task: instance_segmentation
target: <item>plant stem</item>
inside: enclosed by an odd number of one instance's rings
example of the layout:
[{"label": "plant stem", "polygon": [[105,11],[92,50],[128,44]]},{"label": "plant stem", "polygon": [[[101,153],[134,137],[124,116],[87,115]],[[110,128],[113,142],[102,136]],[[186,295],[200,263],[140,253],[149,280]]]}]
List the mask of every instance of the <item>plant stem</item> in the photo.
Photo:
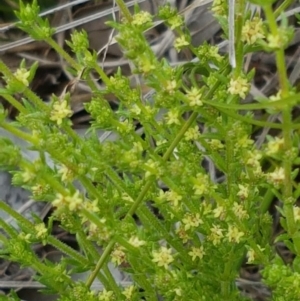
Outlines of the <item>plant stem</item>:
[{"label": "plant stem", "polygon": [[1,122],[1,127],[15,136],[21,139],[31,143],[32,144],[36,146],[38,144],[38,140],[33,137],[33,136],[22,131],[11,125],[10,123],[6,122]]},{"label": "plant stem", "polygon": [[105,249],[100,258],[94,270],[89,276],[86,282],[86,286],[90,288],[92,284],[97,276],[97,275],[104,264],[107,258],[110,254],[113,248],[114,248],[115,242],[114,240],[111,240]]},{"label": "plant stem", "polygon": [[103,271],[105,275],[110,287],[114,292],[118,300],[122,299],[121,298],[121,293],[120,289],[117,284],[115,279],[107,266],[108,265],[104,265],[103,267]]},{"label": "plant stem", "polygon": [[294,3],[294,0],[286,0],[282,2],[279,7],[278,7],[274,13],[274,17],[276,18],[279,17],[280,14],[286,10],[286,8],[287,8]]},{"label": "plant stem", "polygon": [[80,176],[79,179],[81,183],[82,183],[84,187],[88,192],[91,195],[96,199],[97,199],[104,204],[105,200],[104,200],[102,195],[93,184],[90,179],[86,176]]},{"label": "plant stem", "polygon": [[19,223],[24,225],[26,228],[30,229],[34,229],[34,225],[20,214],[17,212],[12,208],[5,203],[6,202],[0,201],[0,209],[1,209],[7,213],[12,217]]},{"label": "plant stem", "polygon": [[241,40],[242,28],[244,23],[245,5],[245,1],[243,0],[238,0],[237,3],[236,24],[235,31],[235,35],[236,55],[236,67],[234,71],[234,76],[237,77],[241,75],[243,65],[244,57],[243,48],[244,44]]},{"label": "plant stem", "polygon": [[[283,160],[284,175],[283,194],[283,208],[285,215],[287,226],[287,231],[290,236],[293,240],[296,252],[299,257],[300,254],[300,242],[298,238],[294,239],[295,235],[297,232],[297,226],[295,220],[293,209],[294,202],[293,201],[292,172],[291,152],[293,147],[292,138],[292,121],[291,106],[287,104],[282,110],[284,147],[285,152],[285,156]],[[285,49],[281,48],[275,51],[277,71],[278,73],[281,95],[284,98],[288,96],[289,92],[289,84],[287,74],[287,70],[285,62],[285,55],[284,50]],[[278,30],[276,21],[275,16],[270,5],[264,7],[266,15],[270,30],[272,35],[277,36],[280,34]],[[287,5],[288,1],[284,3]]]},{"label": "plant stem", "polygon": [[120,11],[122,12],[124,16],[127,20],[129,22],[133,21],[132,20],[132,17],[130,12],[123,0],[116,0],[117,5],[120,7]]},{"label": "plant stem", "polygon": [[[23,88],[24,88],[23,94],[27,97],[29,101],[42,111],[48,112],[50,110],[48,106],[34,93],[27,87],[23,84]],[[6,65],[0,60],[0,68],[1,72],[7,79],[16,80],[15,76],[14,75]]]},{"label": "plant stem", "polygon": [[89,261],[83,256],[79,253],[74,250],[74,249],[63,243],[59,240],[52,236],[50,236],[47,238],[47,242],[54,247],[61,251],[65,254],[77,261],[83,265],[89,265]]},{"label": "plant stem", "polygon": [[48,38],[46,41],[46,43],[47,43],[60,55],[77,71],[80,71],[82,68],[72,57],[55,42],[52,38]]},{"label": "plant stem", "polygon": [[[0,219],[0,228],[4,230],[7,234],[9,234],[10,237],[16,237],[18,233],[17,232],[13,227],[8,224],[1,218]],[[1,208],[1,203],[3,203],[2,199],[1,201],[0,199],[0,210]]]},{"label": "plant stem", "polygon": [[17,100],[12,96],[8,94],[2,93],[1,92],[1,96],[7,100],[7,102],[8,102],[15,108],[20,112],[24,114],[27,114],[28,112],[24,106]]}]

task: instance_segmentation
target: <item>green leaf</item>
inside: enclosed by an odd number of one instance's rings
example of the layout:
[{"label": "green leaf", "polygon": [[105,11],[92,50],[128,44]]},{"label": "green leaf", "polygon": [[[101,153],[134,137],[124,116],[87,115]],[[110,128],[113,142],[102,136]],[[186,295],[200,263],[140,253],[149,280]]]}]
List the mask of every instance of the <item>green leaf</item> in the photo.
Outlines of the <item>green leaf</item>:
[{"label": "green leaf", "polygon": [[30,83],[33,79],[36,73],[36,71],[38,67],[38,62],[36,62],[38,61],[34,62],[30,68],[30,74],[28,78],[28,80]]},{"label": "green leaf", "polygon": [[277,1],[275,0],[261,0],[263,1],[259,0],[249,0],[249,2],[257,5],[262,7],[266,6],[270,6],[275,2]]},{"label": "green leaf", "polygon": [[280,219],[280,223],[284,230],[287,230],[287,226],[286,219],[285,219],[281,217]]},{"label": "green leaf", "polygon": [[291,174],[292,179],[294,180],[297,176],[299,172],[299,168],[297,168],[293,170]]},{"label": "green leaf", "polygon": [[283,233],[285,234],[282,234],[276,237],[277,238],[273,241],[276,243],[276,242],[285,241],[289,239],[289,235],[287,233]]},{"label": "green leaf", "polygon": [[285,244],[291,252],[296,253],[296,251],[293,243],[289,240],[285,240],[284,242]]},{"label": "green leaf", "polygon": [[283,207],[275,206],[278,212],[284,217],[285,217],[285,214],[283,209],[281,208]]},{"label": "green leaf", "polygon": [[3,94],[1,95],[5,94],[3,95],[7,94],[11,95],[12,93],[6,89],[0,88],[0,95]]},{"label": "green leaf", "polygon": [[300,257],[298,256],[294,259],[293,264],[294,273],[295,272],[300,273]]}]

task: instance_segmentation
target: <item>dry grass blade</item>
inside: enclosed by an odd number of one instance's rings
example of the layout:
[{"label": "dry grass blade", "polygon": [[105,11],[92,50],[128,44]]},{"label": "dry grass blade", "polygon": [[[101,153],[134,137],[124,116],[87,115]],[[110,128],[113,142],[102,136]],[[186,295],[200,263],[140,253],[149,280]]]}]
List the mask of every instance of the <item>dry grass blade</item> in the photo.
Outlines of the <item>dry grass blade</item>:
[{"label": "dry grass blade", "polygon": [[[73,21],[67,24],[62,25],[55,28],[55,33],[59,33],[87,23],[98,19],[111,14],[119,11],[119,7],[113,7],[102,12],[94,13],[96,14],[91,14],[90,16],[82,18],[78,20]],[[0,46],[0,52],[3,52],[11,49],[17,47],[22,46],[35,40],[30,37],[27,37],[22,39]],[[135,5],[137,3],[141,3],[147,0],[137,0],[135,1],[131,1],[127,3],[126,4],[127,7],[131,7]]]},{"label": "dry grass blade", "polygon": [[195,1],[191,4],[185,8],[181,11],[179,12],[182,14],[186,13],[191,10],[193,10],[198,7],[203,6],[207,4],[209,4],[213,2],[213,0],[199,0],[197,1],[197,0]]},{"label": "dry grass blade", "polygon": [[[44,288],[46,287],[42,284],[36,281],[0,281],[0,289],[6,289],[4,288],[15,289],[21,288],[40,289]],[[119,285],[123,287],[127,287],[133,284],[129,281],[121,281],[120,283],[116,283]],[[104,287],[104,286],[98,283],[96,283],[90,288],[98,290],[102,290]]]},{"label": "dry grass blade", "polygon": [[233,69],[234,68],[236,67],[235,47],[235,0],[229,0],[229,5],[228,3],[229,8],[228,17],[229,39],[229,61]]},{"label": "dry grass blade", "polygon": [[[64,9],[72,7],[76,5],[83,4],[83,3],[91,1],[92,0],[76,0],[69,3],[64,4],[56,6],[55,8],[48,10],[39,14],[40,17],[52,14],[58,11],[60,11]],[[17,24],[21,22],[17,22],[3,27],[0,27],[0,32],[4,32],[12,28],[16,27]]]}]

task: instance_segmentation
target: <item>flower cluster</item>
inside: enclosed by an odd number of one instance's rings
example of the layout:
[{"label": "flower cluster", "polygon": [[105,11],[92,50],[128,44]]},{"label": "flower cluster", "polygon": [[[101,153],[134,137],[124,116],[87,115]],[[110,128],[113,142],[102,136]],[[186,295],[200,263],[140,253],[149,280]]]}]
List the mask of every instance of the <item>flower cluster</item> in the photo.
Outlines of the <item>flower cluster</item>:
[{"label": "flower cluster", "polygon": [[164,19],[167,24],[173,30],[182,27],[184,23],[183,17],[179,14],[178,13],[175,8],[174,8],[169,5],[165,5],[161,7],[158,14],[160,18]]},{"label": "flower cluster", "polygon": [[214,0],[211,9],[215,16],[226,16],[228,11],[227,2],[228,1],[222,0]]},{"label": "flower cluster", "polygon": [[53,104],[53,107],[51,113],[50,120],[51,120],[57,123],[57,125],[61,125],[64,119],[68,118],[68,117],[72,116],[73,113],[72,110],[71,110],[67,100],[65,99],[61,100],[63,101],[58,101]]},{"label": "flower cluster", "polygon": [[66,195],[66,196],[59,193],[56,197],[52,203],[53,206],[59,209],[65,207],[67,207],[70,211],[74,211],[78,210],[82,207],[83,203],[83,200],[81,196],[79,191],[77,191],[72,195]]},{"label": "flower cluster", "polygon": [[30,85],[29,84],[28,77],[29,79],[30,74],[31,73],[24,68],[20,68],[15,71],[14,75],[16,78],[18,80],[24,84],[26,86]]},{"label": "flower cluster", "polygon": [[251,20],[247,20],[245,23],[245,24],[242,29],[242,41],[248,42],[246,43],[250,45],[257,43],[256,42],[257,40],[262,39],[265,37],[263,27],[263,23],[262,19],[258,17],[255,17]]},{"label": "flower cluster", "polygon": [[208,43],[204,43],[204,44],[198,47],[197,52],[197,56],[199,59],[199,61],[204,63],[207,62],[214,62],[218,63],[222,62],[223,58],[219,53],[219,48],[216,46],[209,45]]},{"label": "flower cluster", "polygon": [[150,13],[145,11],[141,11],[133,16],[132,24],[137,26],[141,26],[148,23],[148,24],[152,22],[152,17]]},{"label": "flower cluster", "polygon": [[195,87],[194,87],[186,93],[186,100],[189,106],[193,107],[198,106],[202,106],[203,104],[201,100],[201,98],[202,94],[200,90]]},{"label": "flower cluster", "polygon": [[163,267],[166,269],[168,269],[169,265],[174,261],[174,257],[172,254],[172,248],[162,247],[158,250],[154,250],[152,253],[153,257],[152,261],[158,265],[158,267]]},{"label": "flower cluster", "polygon": [[243,99],[244,99],[249,91],[250,86],[249,85],[248,81],[244,78],[240,77],[236,78],[232,78],[229,83],[228,90],[228,92],[232,95],[238,95]]},{"label": "flower cluster", "polygon": [[180,36],[175,39],[174,46],[175,48],[178,52],[190,45],[190,41],[188,39],[185,35],[181,35],[183,36]]}]

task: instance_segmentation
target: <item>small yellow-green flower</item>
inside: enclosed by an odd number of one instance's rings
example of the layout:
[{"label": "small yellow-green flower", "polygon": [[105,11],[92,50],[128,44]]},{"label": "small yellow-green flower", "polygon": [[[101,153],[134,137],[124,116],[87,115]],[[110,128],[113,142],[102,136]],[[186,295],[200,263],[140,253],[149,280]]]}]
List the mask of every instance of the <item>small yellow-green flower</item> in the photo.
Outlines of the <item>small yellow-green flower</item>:
[{"label": "small yellow-green flower", "polygon": [[218,53],[219,51],[219,47],[215,46],[211,46],[209,47],[209,51],[208,55],[212,58],[213,58],[217,61],[219,62],[222,61],[223,57]]},{"label": "small yellow-green flower", "polygon": [[188,104],[192,107],[197,106],[202,106],[203,104],[201,100],[202,95],[201,91],[197,88],[196,87],[192,87],[192,89],[187,92],[186,95]]},{"label": "small yellow-green flower", "polygon": [[208,142],[212,150],[220,150],[224,148],[225,147],[220,140],[216,139],[212,139]]},{"label": "small yellow-green flower", "polygon": [[160,166],[159,162],[155,161],[151,159],[149,159],[145,164],[146,170],[147,170],[145,174],[146,179],[147,178],[152,175],[159,175],[160,173]]},{"label": "small yellow-green flower", "polygon": [[172,249],[171,248],[161,247],[159,251],[153,251],[152,254],[153,257],[152,261],[158,265],[159,267],[163,267],[166,269],[168,268],[169,264],[173,262],[174,260],[174,258],[171,253],[172,253]]},{"label": "small yellow-green flower", "polygon": [[249,195],[249,190],[248,186],[243,185],[239,184],[238,183],[239,190],[237,194],[237,196],[238,196],[243,200],[247,199]]},{"label": "small yellow-green flower", "polygon": [[52,203],[53,206],[59,208],[63,207],[68,204],[65,196],[59,193],[56,196],[55,200]]},{"label": "small yellow-green flower", "polygon": [[273,35],[274,34],[270,34],[267,36],[268,46],[269,47],[276,50],[277,49],[281,48],[282,42],[282,38],[279,34],[278,32],[277,34]]},{"label": "small yellow-green flower", "polygon": [[300,207],[296,206],[293,207],[293,212],[295,221],[299,221],[300,219]]},{"label": "small yellow-green flower", "polygon": [[62,165],[60,169],[58,171],[59,174],[61,174],[61,178],[63,182],[71,182],[74,178],[74,172],[66,166],[64,165]]},{"label": "small yellow-green flower", "polygon": [[203,211],[203,215],[207,215],[211,213],[212,211],[212,204],[208,202],[204,201],[203,201],[201,205],[201,207]]},{"label": "small yellow-green flower", "polygon": [[242,205],[237,203],[238,202],[234,202],[232,209],[232,210],[234,214],[234,215],[238,217],[238,219],[242,220],[243,219],[248,219],[249,217],[248,213],[247,212],[243,207]]},{"label": "small yellow-green flower", "polygon": [[144,74],[148,74],[151,71],[155,69],[155,66],[151,60],[147,57],[143,57],[139,58],[139,59],[137,63],[139,71],[140,69]]},{"label": "small yellow-green flower", "polygon": [[48,231],[44,224],[45,223],[40,223],[36,225],[35,224],[36,236],[38,238],[45,238],[47,235],[47,231]]},{"label": "small yellow-green flower", "polygon": [[269,100],[273,101],[277,101],[281,99],[282,97],[282,91],[280,88],[280,91],[279,89],[275,95],[271,95],[269,98]]},{"label": "small yellow-green flower", "polygon": [[50,185],[46,184],[42,183],[44,184],[38,184],[34,185],[31,189],[33,196],[38,197],[39,197],[46,193],[50,191],[51,189]]},{"label": "small yellow-green flower", "polygon": [[100,211],[99,208],[98,204],[98,200],[97,199],[95,200],[91,202],[92,201],[87,201],[83,203],[83,207],[88,211],[91,212],[95,212],[95,213]]},{"label": "small yellow-green flower", "polygon": [[245,98],[250,88],[250,86],[246,78],[239,77],[235,79],[233,78],[231,79],[229,84],[228,91],[231,95],[238,95],[243,99]]},{"label": "small yellow-green flower", "polygon": [[137,116],[141,114],[141,108],[135,104],[130,108],[130,112],[131,112],[136,115],[137,115]]},{"label": "small yellow-green flower", "polygon": [[168,112],[166,117],[165,118],[167,122],[168,126],[169,125],[175,124],[180,125],[180,113],[178,109],[174,108],[175,109],[172,109]]},{"label": "small yellow-green flower", "polygon": [[183,17],[181,15],[177,14],[173,16],[167,20],[167,21],[170,26],[170,27],[172,30],[176,28],[180,27],[184,24]]},{"label": "small yellow-green flower", "polygon": [[253,172],[258,176],[261,176],[262,174],[262,169],[260,163],[260,159],[262,158],[262,154],[261,151],[257,150],[253,150],[251,151],[247,151],[247,153],[245,155],[244,160],[245,164],[252,167],[253,168]]},{"label": "small yellow-green flower", "polygon": [[113,297],[113,291],[107,291],[106,289],[102,289],[104,290],[98,294],[98,300],[101,301],[109,301],[114,300]]},{"label": "small yellow-green flower", "polygon": [[19,68],[19,70],[18,68],[14,74],[15,77],[26,86],[30,85],[29,84],[29,80],[28,79],[30,75],[30,71],[28,71],[24,68]]},{"label": "small yellow-green flower", "polygon": [[210,187],[209,178],[208,180],[208,175],[200,173],[198,173],[196,179],[194,179],[194,184],[193,188],[195,191],[195,195],[202,195],[206,193],[207,193],[210,188],[212,189],[214,187]]},{"label": "small yellow-green flower", "polygon": [[175,93],[177,86],[177,81],[175,80],[168,80],[164,85],[165,90],[171,95],[173,95]]},{"label": "small yellow-green flower", "polygon": [[109,229],[105,226],[105,219],[101,219],[100,222],[104,224],[102,225],[104,226],[100,227],[92,223],[90,223],[88,227],[88,231],[89,235],[88,234],[88,239],[94,240],[107,241],[111,238],[111,234],[112,234]]},{"label": "small yellow-green flower", "polygon": [[123,192],[122,195],[122,199],[127,202],[131,203],[135,202],[134,201],[131,196],[130,197],[127,193]]},{"label": "small yellow-green flower", "polygon": [[275,137],[275,138],[268,142],[267,145],[266,150],[266,154],[270,156],[271,155],[273,155],[277,153],[281,150],[283,149],[284,144],[284,140],[283,138]]},{"label": "small yellow-green flower", "polygon": [[245,157],[247,157],[246,164],[250,166],[255,166],[256,164],[260,164],[259,161],[262,157],[262,153],[258,150],[255,150],[247,152],[247,156]]},{"label": "small yellow-green flower", "polygon": [[200,260],[201,259],[202,259],[205,254],[203,247],[203,246],[198,247],[200,248],[192,247],[192,252],[191,250],[188,254],[192,257],[192,261],[194,261],[198,256]]},{"label": "small yellow-green flower", "polygon": [[68,207],[70,211],[75,211],[81,208],[83,203],[83,200],[80,195],[80,192],[77,190],[72,196],[68,196],[67,195],[66,200],[68,204]]},{"label": "small yellow-green flower", "polygon": [[224,218],[225,212],[225,208],[222,206],[218,205],[213,211],[214,216],[215,218],[219,218],[221,220],[225,219]]},{"label": "small yellow-green flower", "polygon": [[32,170],[28,169],[25,169],[22,173],[22,178],[25,183],[26,183],[34,179],[35,179],[36,175],[35,174]]},{"label": "small yellow-green flower", "polygon": [[[178,288],[175,288],[174,291],[176,295],[181,297],[182,295],[182,289]],[[176,300],[178,299],[173,299]]]},{"label": "small yellow-green flower", "polygon": [[194,214],[188,213],[187,212],[184,216],[183,220],[182,218],[182,223],[184,224],[184,228],[186,231],[192,228],[196,228],[197,227],[201,224],[203,224],[203,222],[201,218],[199,213]]},{"label": "small yellow-green flower", "polygon": [[174,207],[177,207],[178,206],[180,201],[182,200],[182,196],[180,195],[176,192],[172,190],[167,191],[164,195],[165,199],[173,204]]},{"label": "small yellow-green flower", "polygon": [[187,232],[184,228],[184,227],[185,226],[181,225],[176,229],[175,233],[176,231],[176,233],[182,241],[184,243],[185,243],[189,240],[191,239],[191,238]]},{"label": "small yellow-green flower", "polygon": [[[248,260],[247,262],[248,264],[253,263],[257,256],[256,252],[251,248],[249,248],[247,254]],[[260,252],[264,251],[266,249],[264,248],[263,248],[259,245],[257,245],[258,248]]]},{"label": "small yellow-green flower", "polygon": [[245,24],[242,29],[242,41],[248,42],[246,43],[250,45],[251,45],[255,43],[258,39],[262,39],[265,37],[263,29],[263,24],[262,19],[258,17],[255,17],[251,20],[247,20],[245,23]]},{"label": "small yellow-green flower", "polygon": [[209,236],[208,237],[209,240],[212,241],[213,245],[218,245],[221,241],[221,240],[224,236],[222,232],[225,230],[221,229],[219,225],[214,225],[213,223],[213,227],[210,230],[211,232]]},{"label": "small yellow-green flower", "polygon": [[135,290],[135,286],[133,285],[131,285],[127,287],[123,290],[122,294],[126,297],[126,300],[131,300],[132,297]]},{"label": "small yellow-green flower", "polygon": [[239,146],[242,148],[246,148],[254,143],[255,142],[251,139],[248,139],[250,138],[246,135],[242,136],[242,137],[238,139],[237,144]]},{"label": "small yellow-green flower", "polygon": [[65,196],[59,193],[60,194],[57,194],[56,198],[52,203],[53,206],[58,208],[58,209],[63,207],[66,206],[67,206],[70,211],[74,211],[77,210],[82,207],[83,201],[83,200],[80,196],[80,192],[78,191],[76,191],[73,196],[69,195]]},{"label": "small yellow-green flower", "polygon": [[56,125],[61,125],[63,120],[64,119],[71,116],[73,112],[72,111],[67,101],[65,100],[61,101],[58,101],[54,104],[52,109],[50,118],[51,120],[56,122],[58,124]]},{"label": "small yellow-green flower", "polygon": [[178,52],[185,47],[189,45],[189,43],[184,35],[181,36],[177,38],[176,39],[174,43],[174,46],[175,48]]},{"label": "small yellow-green flower", "polygon": [[272,172],[268,174],[267,173],[267,177],[268,181],[276,186],[282,184],[283,184],[285,177],[284,169],[282,167],[278,167],[280,168],[277,168]]},{"label": "small yellow-green flower", "polygon": [[143,150],[143,146],[141,142],[133,142],[133,148],[132,148],[134,152],[139,153],[141,153]]},{"label": "small yellow-green flower", "polygon": [[20,232],[18,235],[18,237],[19,239],[28,243],[31,243],[32,235],[28,233],[26,235],[24,232]]},{"label": "small yellow-green flower", "polygon": [[123,247],[119,246],[116,246],[114,250],[112,251],[111,256],[111,261],[117,265],[119,265],[125,262],[126,260],[126,255],[124,251],[123,252]]},{"label": "small yellow-green flower", "polygon": [[143,11],[141,11],[133,16],[132,24],[135,25],[139,26],[147,23],[152,22],[152,16],[149,12]]},{"label": "small yellow-green flower", "polygon": [[247,252],[247,259],[248,257],[247,263],[251,264],[250,263],[254,262],[255,258],[255,252],[251,247]]},{"label": "small yellow-green flower", "polygon": [[127,119],[123,121],[120,121],[116,129],[117,129],[118,132],[122,134],[130,133],[133,129],[133,124]]},{"label": "small yellow-green flower", "polygon": [[197,125],[194,127],[192,127],[188,129],[184,135],[185,139],[186,140],[188,141],[193,140],[197,140],[200,136],[199,129]]},{"label": "small yellow-green flower", "polygon": [[222,0],[214,0],[211,9],[215,16],[221,16],[223,17],[227,15],[227,7],[226,2],[228,1]]},{"label": "small yellow-green flower", "polygon": [[137,248],[139,248],[141,246],[145,245],[146,243],[145,241],[141,240],[136,236],[132,236],[131,238],[130,236],[129,243],[132,245]]},{"label": "small yellow-green flower", "polygon": [[234,242],[239,243],[241,239],[241,237],[245,236],[244,235],[244,232],[240,231],[239,230],[236,226],[230,225],[228,229],[228,231],[226,235],[227,238],[229,242]]}]

